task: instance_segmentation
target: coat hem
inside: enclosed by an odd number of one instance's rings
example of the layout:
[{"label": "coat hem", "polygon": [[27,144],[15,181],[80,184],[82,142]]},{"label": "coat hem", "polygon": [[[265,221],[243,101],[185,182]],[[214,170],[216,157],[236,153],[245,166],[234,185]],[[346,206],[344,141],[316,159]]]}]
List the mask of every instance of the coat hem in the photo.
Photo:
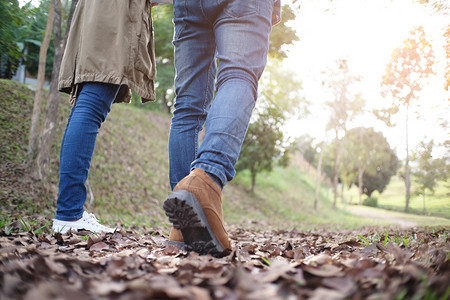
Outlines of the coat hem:
[{"label": "coat hem", "polygon": [[[130,89],[137,93],[141,98],[142,103],[156,100],[156,97],[154,89],[154,82],[155,81],[151,80],[146,84],[150,85],[151,90],[150,93],[139,87],[138,85],[124,77],[95,73],[96,74],[85,74],[64,80],[60,80],[58,86],[59,91],[69,94],[72,90],[73,86],[80,84],[84,82],[99,82],[126,86]],[[122,97],[121,99],[117,98],[113,101],[116,103],[123,102],[131,103],[131,97]]]}]

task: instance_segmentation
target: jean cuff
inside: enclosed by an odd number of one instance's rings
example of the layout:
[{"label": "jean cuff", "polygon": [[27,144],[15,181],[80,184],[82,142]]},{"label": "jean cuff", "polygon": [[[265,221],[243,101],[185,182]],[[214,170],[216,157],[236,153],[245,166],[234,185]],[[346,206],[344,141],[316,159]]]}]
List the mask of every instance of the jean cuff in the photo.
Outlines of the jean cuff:
[{"label": "jean cuff", "polygon": [[199,168],[203,170],[211,177],[213,181],[217,183],[222,190],[225,185],[226,185],[227,181],[226,176],[221,171],[216,168],[212,166],[201,163],[202,164],[197,164],[190,169],[192,170],[196,168]]}]

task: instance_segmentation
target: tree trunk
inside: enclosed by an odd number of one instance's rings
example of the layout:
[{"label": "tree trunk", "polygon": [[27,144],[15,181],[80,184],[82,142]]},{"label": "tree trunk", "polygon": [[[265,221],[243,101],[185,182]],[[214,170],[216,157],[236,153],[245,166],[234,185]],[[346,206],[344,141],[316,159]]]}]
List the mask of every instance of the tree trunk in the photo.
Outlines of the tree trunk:
[{"label": "tree trunk", "polygon": [[44,119],[41,135],[39,149],[35,166],[32,173],[35,178],[43,180],[47,179],[51,154],[51,150],[56,130],[56,122],[58,113],[58,109],[60,101],[60,94],[58,88],[58,82],[59,72],[67,38],[75,6],[78,0],[73,0],[68,22],[67,28],[63,41],[61,38],[61,0],[53,0],[55,9],[54,24],[54,38],[55,52],[50,91],[47,107],[45,121]]},{"label": "tree trunk", "polygon": [[336,209],[337,207],[337,202],[338,192],[337,188],[338,182],[340,154],[340,142],[338,139],[338,134],[336,130],[336,143],[335,158],[334,171],[333,186],[334,198],[333,205],[333,209]]},{"label": "tree trunk", "polygon": [[321,169],[323,154],[323,149],[320,153],[319,160],[316,173],[316,185],[314,203],[314,210],[317,210],[318,206],[318,201],[320,188],[321,180]]},{"label": "tree trunk", "polygon": [[363,178],[364,168],[360,167],[358,169],[358,181],[359,199],[359,205],[362,205],[362,201],[363,185]]},{"label": "tree trunk", "polygon": [[48,172],[50,157],[52,143],[56,127],[56,120],[60,97],[58,89],[58,77],[62,56],[61,33],[61,5],[60,0],[52,0],[54,7],[54,20],[53,24],[54,44],[55,51],[50,88],[49,96],[47,104],[46,113],[41,132],[36,162],[32,170],[32,174],[34,178],[42,180],[46,179]]},{"label": "tree trunk", "polygon": [[424,188],[423,197],[423,212],[425,215],[426,211],[426,207],[425,198],[426,192]]},{"label": "tree trunk", "polygon": [[252,169],[251,174],[251,193],[254,194],[256,181],[256,171],[255,173]]},{"label": "tree trunk", "polygon": [[46,26],[45,35],[40,48],[38,71],[37,81],[33,107],[32,117],[29,136],[28,151],[28,163],[31,165],[35,158],[37,154],[38,144],[38,138],[40,115],[41,104],[44,81],[45,81],[45,75],[46,57],[48,48],[50,41],[52,31],[52,27],[54,15],[54,5],[53,1],[51,1],[48,13],[47,24]]},{"label": "tree trunk", "polygon": [[406,199],[405,212],[409,211],[410,191],[410,178],[409,157],[409,132],[408,128],[409,118],[409,104],[406,104],[406,152],[405,173],[405,179]]}]

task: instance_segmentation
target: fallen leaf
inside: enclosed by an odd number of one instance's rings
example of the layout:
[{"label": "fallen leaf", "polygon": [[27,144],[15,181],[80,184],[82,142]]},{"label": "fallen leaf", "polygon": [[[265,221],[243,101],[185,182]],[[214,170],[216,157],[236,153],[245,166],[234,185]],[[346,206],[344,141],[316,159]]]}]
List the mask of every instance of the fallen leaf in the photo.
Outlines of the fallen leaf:
[{"label": "fallen leaf", "polygon": [[106,243],[102,242],[98,242],[93,244],[89,247],[90,252],[91,251],[101,251],[109,248],[109,247]]}]

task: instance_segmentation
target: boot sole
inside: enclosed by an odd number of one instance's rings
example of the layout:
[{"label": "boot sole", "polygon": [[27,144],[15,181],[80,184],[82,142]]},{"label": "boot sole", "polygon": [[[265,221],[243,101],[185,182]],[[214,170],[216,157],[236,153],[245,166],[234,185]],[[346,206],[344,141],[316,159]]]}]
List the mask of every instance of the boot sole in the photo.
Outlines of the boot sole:
[{"label": "boot sole", "polygon": [[202,255],[210,254],[218,258],[224,250],[218,241],[211,228],[203,211],[203,210],[195,196],[184,190],[176,190],[170,194],[163,204],[164,210],[174,228],[181,230],[184,239],[184,243],[190,246],[192,250]]}]

